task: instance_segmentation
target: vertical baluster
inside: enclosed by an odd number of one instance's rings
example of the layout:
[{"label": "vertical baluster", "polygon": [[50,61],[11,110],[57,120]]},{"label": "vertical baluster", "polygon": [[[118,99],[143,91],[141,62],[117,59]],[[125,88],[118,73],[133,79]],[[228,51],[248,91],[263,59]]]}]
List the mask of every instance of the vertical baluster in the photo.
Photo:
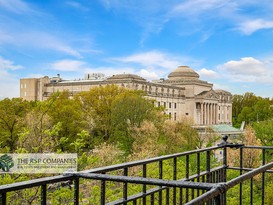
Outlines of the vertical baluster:
[{"label": "vertical baluster", "polygon": [[46,184],[42,184],[44,185],[41,185],[41,205],[46,205],[46,201],[47,199],[46,198],[47,194],[46,196],[47,189],[47,185]]},{"label": "vertical baluster", "polygon": [[[163,179],[163,163],[160,159],[159,164],[159,179]],[[159,205],[162,205],[162,189],[160,189],[159,194]],[[162,186],[159,187],[162,188]]]},{"label": "vertical baluster", "polygon": [[[186,155],[186,180],[189,179],[189,155]],[[188,197],[189,192],[188,194],[188,188],[186,188],[186,197],[185,195],[186,199],[186,202],[190,201],[189,200],[189,195]]]},{"label": "vertical baluster", "polygon": [[167,187],[166,192],[166,205],[169,205],[169,189]]},{"label": "vertical baluster", "polygon": [[100,199],[101,203],[101,204],[105,204],[105,197],[106,185],[106,181],[105,180],[101,180],[101,201]]},{"label": "vertical baluster", "polygon": [[[146,205],[146,184],[143,184],[142,191],[144,195],[143,198],[143,205]],[[145,164],[143,164],[143,171],[142,169],[143,173],[143,178],[146,178],[147,174],[147,165]]]},{"label": "vertical baluster", "polygon": [[[177,180],[177,159],[175,156],[173,159],[173,180]],[[176,187],[174,187],[173,190],[173,204],[176,204]]]},{"label": "vertical baluster", "polygon": [[253,203],[253,178],[251,178],[250,181],[250,205],[254,204]]},{"label": "vertical baluster", "polygon": [[80,178],[76,177],[74,179],[74,205],[79,205],[79,179]]},{"label": "vertical baluster", "polygon": [[[240,147],[240,175],[244,174],[243,173],[243,149],[244,148]],[[239,201],[240,205],[242,205],[242,187],[243,183],[241,181],[240,186]]]},{"label": "vertical baluster", "polygon": [[153,205],[154,205],[154,194],[152,192],[151,197],[151,199],[150,204]]},{"label": "vertical baluster", "polygon": [[[223,176],[222,181],[225,182],[226,182],[226,177],[227,161],[227,148],[228,147],[224,146],[223,151],[223,167],[224,165],[223,172]],[[226,204],[226,193],[223,193],[222,202],[224,205]]]},{"label": "vertical baluster", "polygon": [[[198,151],[197,156],[197,174],[198,178],[197,176],[197,182],[200,182],[200,176],[199,178],[200,174],[200,154]],[[200,194],[200,190],[198,188],[197,190],[197,196],[201,195]]]},{"label": "vertical baluster", "polygon": [[1,204],[0,202],[1,205],[6,205],[7,204],[6,197],[7,199],[6,192],[5,192],[1,194],[0,193],[1,199],[0,197],[1,201],[0,200]]},{"label": "vertical baluster", "polygon": [[[127,201],[128,193],[128,186],[127,182],[124,182],[123,185],[123,198],[126,202]],[[125,167],[123,171],[123,176],[128,176],[128,167]],[[125,202],[124,204],[126,204]]]},{"label": "vertical baluster", "polygon": [[206,165],[207,177],[207,181],[208,183],[212,181],[211,180],[210,177],[211,179],[210,174],[210,151],[207,151],[206,154]]},{"label": "vertical baluster", "polygon": [[181,188],[179,189],[180,193],[180,199],[179,204],[182,205],[183,203],[183,189]]},{"label": "vertical baluster", "polygon": [[[262,175],[262,205],[264,205],[265,190],[265,172],[263,172]],[[265,165],[265,149],[262,149],[262,165]]]}]

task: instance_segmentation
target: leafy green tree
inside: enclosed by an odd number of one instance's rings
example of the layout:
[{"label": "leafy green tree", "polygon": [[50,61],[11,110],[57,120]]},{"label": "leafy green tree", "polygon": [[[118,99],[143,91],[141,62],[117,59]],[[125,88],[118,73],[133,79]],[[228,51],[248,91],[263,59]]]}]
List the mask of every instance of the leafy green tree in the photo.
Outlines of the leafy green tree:
[{"label": "leafy green tree", "polygon": [[90,89],[90,91],[81,93],[76,97],[81,100],[82,109],[85,114],[85,116],[88,121],[89,128],[93,131],[95,136],[99,136],[101,139],[101,141],[105,141],[109,140],[111,133],[112,125],[111,121],[112,115],[112,104],[116,97],[121,93],[126,92],[125,88],[119,87],[115,85],[107,85],[105,86],[101,86]]},{"label": "leafy green tree", "polygon": [[119,94],[113,102],[112,107],[111,115],[112,126],[112,130],[111,139],[115,141],[119,141],[123,148],[126,153],[130,153],[132,145],[134,140],[131,136],[131,131],[133,127],[140,127],[142,122],[145,120],[152,120],[153,116],[154,116],[154,112],[157,112],[157,108],[155,108],[153,101],[148,99],[144,98],[144,94],[142,92],[134,91],[126,91],[126,92]]},{"label": "leafy green tree", "polygon": [[5,151],[8,152],[8,151],[13,152],[16,148],[16,142],[18,138],[18,134],[19,134],[24,125],[24,119],[29,109],[30,105],[27,101],[25,101],[20,98],[16,98],[10,99],[7,98],[1,101],[0,102],[0,145],[1,147],[5,147]]},{"label": "leafy green tree", "polygon": [[47,100],[48,102],[53,101],[51,105],[48,109],[48,114],[50,117],[54,125],[61,123],[61,128],[58,134],[58,136],[56,136],[58,140],[64,140],[66,139],[67,144],[61,143],[59,143],[59,148],[63,151],[68,151],[70,150],[70,146],[69,144],[73,142],[77,137],[77,133],[79,133],[83,130],[87,128],[86,122],[84,118],[84,113],[82,112],[81,105],[79,98],[71,98],[69,92],[65,91],[61,93],[57,93],[52,96]]},{"label": "leafy green tree", "polygon": [[262,145],[267,146],[272,146],[273,144],[273,120],[267,120],[265,121],[253,123],[253,127],[257,136],[261,141]]}]

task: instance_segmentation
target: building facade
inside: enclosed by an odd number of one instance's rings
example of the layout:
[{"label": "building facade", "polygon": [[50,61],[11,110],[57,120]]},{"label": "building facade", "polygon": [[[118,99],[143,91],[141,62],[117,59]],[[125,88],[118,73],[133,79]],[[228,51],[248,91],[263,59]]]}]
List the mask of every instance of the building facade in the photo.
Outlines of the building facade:
[{"label": "building facade", "polygon": [[202,126],[222,124],[232,124],[232,94],[223,90],[213,90],[213,84],[207,82],[199,79],[199,75],[191,68],[187,66],[180,66],[168,75],[168,79],[162,79],[150,82],[139,76],[131,74],[118,74],[107,78],[102,74],[86,74],[84,79],[76,80],[62,80],[59,74],[57,77],[50,78],[47,76],[40,78],[25,78],[20,80],[20,97],[26,100],[36,100],[41,101],[45,100],[53,93],[68,90],[72,96],[80,92],[89,90],[93,87],[113,84],[127,88],[127,89],[140,90],[144,91],[147,95],[147,97],[155,100],[156,106],[165,106],[165,112],[172,120],[179,121],[185,118],[189,118],[193,120],[196,125]]}]

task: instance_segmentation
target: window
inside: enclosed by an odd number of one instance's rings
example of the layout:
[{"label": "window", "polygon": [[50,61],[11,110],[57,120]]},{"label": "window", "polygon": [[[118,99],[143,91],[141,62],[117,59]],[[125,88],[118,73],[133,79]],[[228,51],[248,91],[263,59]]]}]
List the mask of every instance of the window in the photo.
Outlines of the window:
[{"label": "window", "polygon": [[160,102],[158,102],[158,108],[160,106]]},{"label": "window", "polygon": [[26,92],[24,92],[24,96],[26,96]]},{"label": "window", "polygon": [[169,119],[171,119],[171,113],[169,111]]},{"label": "window", "polygon": [[21,84],[21,90],[23,88],[23,84]]},{"label": "window", "polygon": [[187,115],[189,115],[189,113],[184,113]]},{"label": "window", "polygon": [[177,115],[176,117],[176,111],[174,114],[174,118],[175,122],[176,120]]},{"label": "window", "polygon": [[175,110],[177,106],[175,102],[174,105]]},{"label": "window", "polygon": [[171,108],[171,103],[169,103],[169,108]]},{"label": "window", "polygon": [[26,82],[24,85],[25,89],[26,87]]},{"label": "window", "polygon": [[164,102],[164,106],[166,109],[166,102]]}]

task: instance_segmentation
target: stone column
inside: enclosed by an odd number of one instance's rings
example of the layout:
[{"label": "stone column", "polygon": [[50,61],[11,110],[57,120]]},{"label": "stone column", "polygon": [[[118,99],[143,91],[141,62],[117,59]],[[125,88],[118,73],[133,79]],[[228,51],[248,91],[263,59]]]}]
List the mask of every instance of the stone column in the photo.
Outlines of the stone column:
[{"label": "stone column", "polygon": [[200,103],[201,108],[200,113],[200,123],[202,126],[203,122],[203,103]]},{"label": "stone column", "polygon": [[203,122],[205,122],[203,124],[205,125],[207,121],[206,122],[206,117],[207,107],[205,102],[204,105],[204,115],[203,118],[204,116],[203,120],[204,118]]}]

